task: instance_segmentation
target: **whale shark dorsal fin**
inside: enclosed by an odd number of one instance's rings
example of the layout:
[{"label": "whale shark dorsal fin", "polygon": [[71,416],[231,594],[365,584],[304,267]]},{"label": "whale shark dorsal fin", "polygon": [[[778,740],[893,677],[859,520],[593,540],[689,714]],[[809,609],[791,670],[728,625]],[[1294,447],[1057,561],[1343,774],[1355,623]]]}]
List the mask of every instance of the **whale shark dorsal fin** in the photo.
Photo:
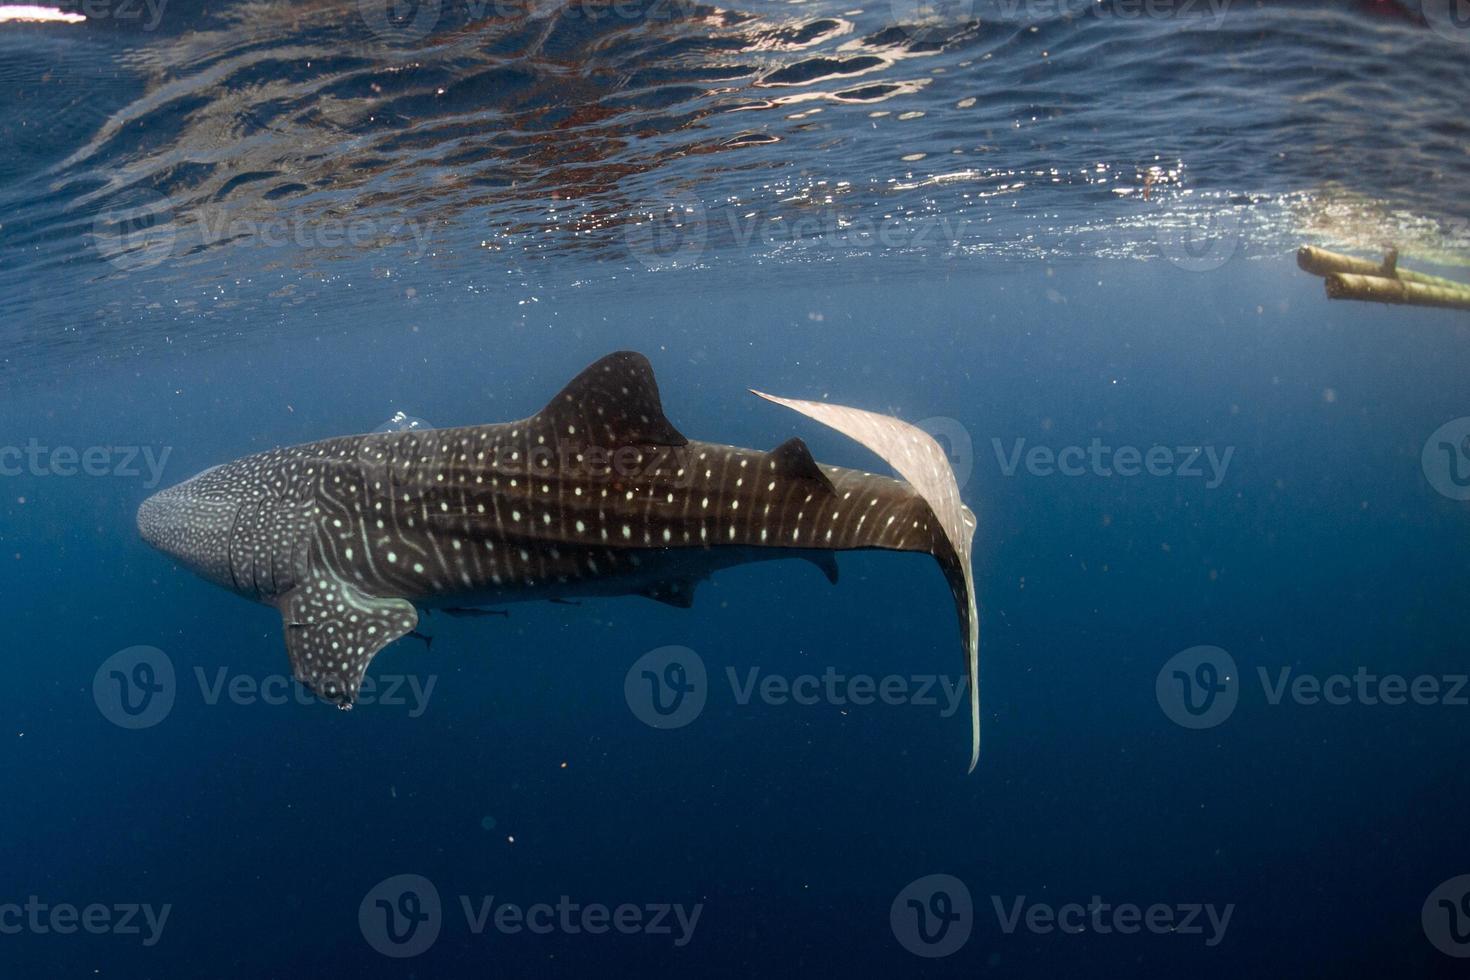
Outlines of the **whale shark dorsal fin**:
[{"label": "whale shark dorsal fin", "polygon": [[616,448],[624,446],[649,445],[684,446],[688,441],[665,417],[658,388],[651,365],[644,355],[630,351],[620,351],[605,356],[586,368],[571,381],[528,423],[535,427],[545,427],[558,439]]},{"label": "whale shark dorsal fin", "polygon": [[980,741],[978,682],[978,616],[971,563],[972,539],[978,525],[974,513],[964,504],[948,457],[932,436],[913,425],[885,415],[839,405],[778,397],[753,390],[753,394],[801,413],[844,434],[872,450],[897,471],[927,503],[943,529],[952,553],[936,555],[953,591],[965,649],[972,729],[970,771],[977,765]]},{"label": "whale shark dorsal fin", "polygon": [[810,480],[817,484],[828,494],[835,494],[835,490],[829,478],[819,467],[806,444],[798,437],[793,437],[769,452],[768,457],[773,473],[783,477]]},{"label": "whale shark dorsal fin", "polygon": [[414,630],[418,622],[416,609],[408,600],[371,597],[328,573],[313,574],[275,602],[282,616],[288,654],[295,678],[318,696],[343,708],[350,708],[357,698],[368,663],[381,648]]}]

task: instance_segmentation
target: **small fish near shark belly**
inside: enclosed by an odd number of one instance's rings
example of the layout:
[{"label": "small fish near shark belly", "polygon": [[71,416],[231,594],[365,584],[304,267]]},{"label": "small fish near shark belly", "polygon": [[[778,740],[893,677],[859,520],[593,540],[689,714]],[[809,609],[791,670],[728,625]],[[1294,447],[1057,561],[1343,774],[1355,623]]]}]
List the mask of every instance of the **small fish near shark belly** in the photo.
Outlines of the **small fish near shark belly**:
[{"label": "small fish near shark belly", "polygon": [[223,464],[143,502],[138,525],[146,540],[212,581],[281,610],[293,673],[317,694],[345,709],[354,703],[368,664],[379,649],[416,629],[419,606],[463,607],[538,598],[638,594],[682,608],[692,604],[695,584],[719,568],[780,557],[806,558],[836,581],[835,550],[872,549],[924,552],[936,557],[955,597],[970,689],[972,771],[979,751],[978,624],[970,552],[977,521],[962,501],[946,455],[930,435],[898,419],[857,409],[757,394],[847,434],[892,465],[902,480],[817,463],[797,437],[767,451],[689,441],[665,417],[651,367],[642,354],[618,351],[587,367],[540,412],[518,422],[349,436],[264,453]]}]

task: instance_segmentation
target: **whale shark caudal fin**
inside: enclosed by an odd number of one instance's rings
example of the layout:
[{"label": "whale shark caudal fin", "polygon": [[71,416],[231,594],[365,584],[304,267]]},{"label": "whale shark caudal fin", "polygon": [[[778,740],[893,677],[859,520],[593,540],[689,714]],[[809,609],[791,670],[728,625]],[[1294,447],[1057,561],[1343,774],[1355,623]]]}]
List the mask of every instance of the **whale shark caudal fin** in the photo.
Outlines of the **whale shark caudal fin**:
[{"label": "whale shark caudal fin", "polygon": [[928,433],[901,420],[868,411],[825,403],[783,398],[752,390],[753,394],[789,408],[845,434],[879,455],[924,499],[940,523],[953,554],[936,554],[954,595],[965,649],[972,731],[969,771],[973,772],[978,760],[980,737],[978,678],[978,618],[971,562],[972,540],[978,524],[974,514],[961,500],[958,485],[946,453]]}]

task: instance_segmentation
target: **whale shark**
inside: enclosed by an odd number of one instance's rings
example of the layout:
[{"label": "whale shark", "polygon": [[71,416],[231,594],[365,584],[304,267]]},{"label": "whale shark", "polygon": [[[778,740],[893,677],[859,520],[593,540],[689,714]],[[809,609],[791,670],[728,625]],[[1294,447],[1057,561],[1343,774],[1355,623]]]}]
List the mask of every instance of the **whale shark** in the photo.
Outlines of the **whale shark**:
[{"label": "whale shark", "polygon": [[829,426],[869,448],[898,472],[895,478],[818,463],[798,436],[764,451],[686,439],[665,416],[652,366],[642,354],[620,350],[589,365],[538,413],[517,421],[452,428],[383,431],[270,450],[212,467],[143,501],[136,516],[142,538],[201,577],[280,611],[292,674],[315,695],[344,709],[353,706],[372,658],[385,646],[417,630],[420,609],[472,610],[516,601],[638,595],[684,609],[692,605],[697,584],[722,568],[763,560],[798,557],[814,563],[837,582],[836,551],[875,548],[934,556],[954,597],[964,653],[971,721],[970,772],[979,756],[978,619],[970,552],[977,520],[963,501],[946,453],[926,431],[896,418],[847,406],[752,393]]}]

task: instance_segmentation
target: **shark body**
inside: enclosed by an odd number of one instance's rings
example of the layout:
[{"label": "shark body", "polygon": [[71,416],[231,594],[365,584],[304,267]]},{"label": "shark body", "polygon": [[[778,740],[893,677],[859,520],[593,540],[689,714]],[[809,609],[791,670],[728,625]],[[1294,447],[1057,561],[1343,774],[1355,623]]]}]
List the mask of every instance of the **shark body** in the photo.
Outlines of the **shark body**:
[{"label": "shark body", "polygon": [[971,770],[978,758],[977,621],[970,562],[975,517],[962,503],[945,453],[926,433],[897,419],[841,406],[763,396],[832,426],[872,448],[906,479],[817,464],[796,437],[769,452],[688,440],[665,418],[651,366],[641,354],[618,351],[589,366],[539,413],[518,422],[349,436],[255,454],[211,469],[145,500],[137,513],[141,536],[206,579],[281,611],[293,675],[317,695],[345,709],[354,703],[370,660],[383,647],[416,629],[419,606],[469,607],[522,600],[638,594],[678,606],[690,606],[697,582],[718,569],[752,561],[798,556],[814,562],[836,582],[834,551],[869,548],[928,553],[936,558],[953,592],[965,647],[972,719]]}]

